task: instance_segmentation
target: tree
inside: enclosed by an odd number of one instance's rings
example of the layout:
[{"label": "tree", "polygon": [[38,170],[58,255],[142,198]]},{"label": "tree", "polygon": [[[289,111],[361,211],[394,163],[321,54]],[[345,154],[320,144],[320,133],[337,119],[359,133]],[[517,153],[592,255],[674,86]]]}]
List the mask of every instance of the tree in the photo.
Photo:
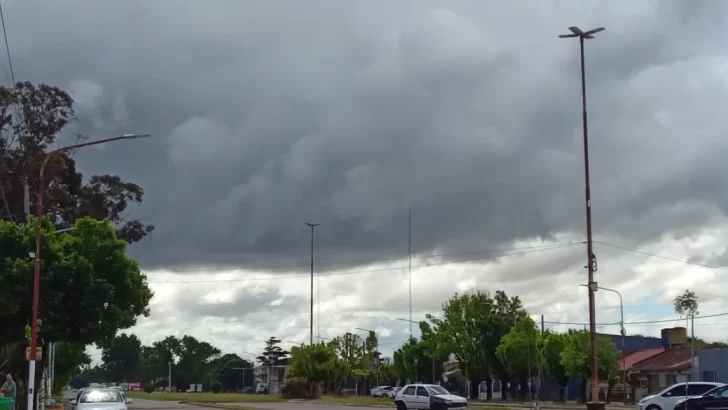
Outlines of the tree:
[{"label": "tree", "polygon": [[142,342],[134,335],[128,335],[123,333],[118,336],[113,338],[109,344],[102,350],[102,360],[109,379],[121,382],[136,381],[140,373]]},{"label": "tree", "polygon": [[[694,321],[695,316],[699,314],[698,307],[698,296],[693,292],[686,289],[682,294],[677,296],[674,300],[674,306],[675,310],[680,316],[690,320],[691,322],[691,335],[690,339],[691,347],[695,348]],[[695,379],[694,370],[695,366],[691,366],[691,374],[693,379]],[[692,363],[693,358],[691,358]]]},{"label": "tree", "polygon": [[[113,226],[107,221],[98,221],[84,218],[77,221],[73,231],[58,236],[48,218],[43,221],[42,262],[40,271],[39,316],[44,319],[37,335],[46,357],[48,342],[64,342],[85,346],[89,344],[105,345],[120,330],[134,326],[139,315],[149,315],[148,305],[152,295],[145,275],[141,273],[137,263],[126,256],[126,242],[116,238]],[[4,324],[0,330],[0,344],[16,344],[22,350],[26,344],[24,334],[28,320],[32,315],[33,259],[28,256],[35,251],[35,218],[31,217],[31,224],[17,225],[0,220],[0,310]],[[26,366],[22,352],[8,369],[22,379],[27,377]]]},{"label": "tree", "polygon": [[177,386],[186,386],[193,383],[201,383],[205,377],[209,374],[212,369],[212,362],[220,355],[220,350],[213,346],[207,342],[201,341],[191,336],[184,335],[178,342],[176,354],[179,358],[175,371],[176,377],[174,381]]},{"label": "tree", "polygon": [[511,374],[520,377],[530,377],[536,374],[539,363],[537,346],[540,336],[535,323],[531,318],[526,318],[519,321],[507,334],[502,337],[501,342],[496,350],[496,355],[507,371]]},{"label": "tree", "polygon": [[519,319],[528,317],[518,297],[510,298],[502,291],[497,291],[494,298],[487,293],[478,291],[474,293],[456,294],[443,305],[442,319],[428,314],[427,318],[433,326],[438,352],[452,352],[456,357],[465,376],[470,382],[470,389],[471,398],[477,398],[480,383],[486,381],[488,388],[488,398],[492,398],[492,385],[491,375],[501,376],[501,380],[507,380],[509,375],[496,356],[496,350],[502,338]]},{"label": "tree", "polygon": [[302,379],[305,383],[304,392],[298,396],[305,396],[299,398],[317,398],[320,387],[326,384],[331,384],[331,392],[340,393],[351,371],[351,369],[346,362],[337,356],[335,348],[332,344],[315,344],[310,346],[293,347],[291,350],[290,366],[286,375],[286,379],[297,378]]},{"label": "tree", "polygon": [[238,390],[238,387],[245,388],[245,382],[253,382],[253,363],[243,359],[235,354],[225,354],[220,357],[211,361],[210,366],[213,369],[209,378],[210,381],[218,381],[221,385],[222,392],[233,392]]},{"label": "tree", "polygon": [[263,366],[273,366],[279,364],[280,360],[288,356],[289,352],[282,349],[279,345],[282,341],[274,337],[271,337],[265,342],[266,344],[262,354],[256,358],[261,364]]},{"label": "tree", "polygon": [[561,359],[561,354],[565,349],[567,335],[562,333],[557,333],[547,330],[540,335],[538,346],[539,354],[543,361],[543,366],[547,373],[559,383],[559,401],[566,402],[565,392],[569,377]]},{"label": "tree", "polygon": [[[393,369],[400,380],[407,382],[418,382],[435,383],[432,376],[433,364],[433,360],[428,354],[425,349],[425,344],[413,337],[393,353]],[[434,376],[436,380],[442,372],[436,372]]]},{"label": "tree", "polygon": [[[561,361],[566,371],[566,373],[570,378],[582,381],[582,400],[586,402],[586,382],[591,373],[590,346],[590,335],[588,331],[582,330],[569,330],[565,338],[564,350],[561,353]],[[610,380],[618,376],[618,361],[621,354],[610,338],[603,336],[597,336],[597,351],[598,377],[603,380]]]},{"label": "tree", "polygon": [[63,342],[58,342],[55,346],[55,353],[54,376],[53,380],[54,384],[52,388],[54,394],[60,394],[63,387],[71,382],[74,376],[78,376],[82,373],[83,367],[91,365],[91,359],[85,350],[85,346]]},{"label": "tree", "polygon": [[[16,221],[25,221],[25,198],[27,194],[31,209],[35,209],[38,189],[38,177],[44,157],[55,145],[57,137],[74,117],[73,101],[65,90],[43,84],[36,86],[28,82],[19,82],[12,88],[0,87],[0,198],[1,218]],[[56,155],[45,170],[47,185],[43,207],[56,226],[69,226],[85,216],[100,220],[108,219],[117,228],[117,235],[129,243],[137,242],[152,231],[154,226],[145,224],[138,220],[125,219],[125,211],[131,203],[142,203],[144,193],[142,188],[112,175],[92,175],[85,184],[82,174],[76,171],[74,159],[69,155]]]}]

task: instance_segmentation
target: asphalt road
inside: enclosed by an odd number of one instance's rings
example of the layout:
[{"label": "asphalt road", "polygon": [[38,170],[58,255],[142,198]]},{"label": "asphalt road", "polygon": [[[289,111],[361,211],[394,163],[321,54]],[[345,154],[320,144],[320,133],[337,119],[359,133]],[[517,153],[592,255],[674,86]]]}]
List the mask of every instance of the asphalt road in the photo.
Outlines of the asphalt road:
[{"label": "asphalt road", "polygon": [[[267,403],[225,403],[229,405],[238,405],[253,408],[257,408],[275,410],[372,410],[372,407],[347,406],[301,403],[273,402]],[[132,403],[128,406],[130,410],[211,410],[210,408],[183,404],[171,401],[159,401],[134,398]]]}]

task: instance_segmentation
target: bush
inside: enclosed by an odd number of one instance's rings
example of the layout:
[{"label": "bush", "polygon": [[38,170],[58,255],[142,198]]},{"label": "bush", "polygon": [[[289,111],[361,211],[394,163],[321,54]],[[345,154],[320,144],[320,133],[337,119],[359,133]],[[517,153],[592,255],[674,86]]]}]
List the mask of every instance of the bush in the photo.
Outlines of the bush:
[{"label": "bush", "polygon": [[306,379],[302,378],[290,377],[292,378],[286,378],[281,388],[280,393],[283,398],[288,399],[318,399],[320,396],[319,387],[317,383],[308,382]]},{"label": "bush", "polygon": [[149,394],[154,393],[155,389],[154,385],[150,384],[146,384],[148,385],[145,385],[143,391]]},{"label": "bush", "polygon": [[219,393],[222,389],[222,384],[219,382],[215,381],[210,384],[210,388],[213,393]]}]

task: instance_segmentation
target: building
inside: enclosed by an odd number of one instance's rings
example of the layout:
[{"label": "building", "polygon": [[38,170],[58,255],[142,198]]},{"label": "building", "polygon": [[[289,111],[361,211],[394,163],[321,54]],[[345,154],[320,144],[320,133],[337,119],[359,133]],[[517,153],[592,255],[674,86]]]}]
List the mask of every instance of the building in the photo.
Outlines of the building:
[{"label": "building", "polygon": [[280,359],[274,366],[258,366],[253,369],[255,385],[259,383],[268,383],[269,387],[269,392],[272,394],[277,394],[282,386],[289,366],[288,362],[288,358]]}]

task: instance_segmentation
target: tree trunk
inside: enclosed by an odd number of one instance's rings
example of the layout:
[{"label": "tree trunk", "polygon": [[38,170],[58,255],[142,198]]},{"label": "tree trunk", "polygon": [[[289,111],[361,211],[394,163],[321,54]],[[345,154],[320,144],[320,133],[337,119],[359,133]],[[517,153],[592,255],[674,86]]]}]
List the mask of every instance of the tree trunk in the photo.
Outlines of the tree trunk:
[{"label": "tree trunk", "polygon": [[520,400],[524,401],[529,399],[529,393],[528,378],[526,377],[521,377],[519,378],[520,390]]},{"label": "tree trunk", "polygon": [[566,389],[569,378],[567,378],[559,380],[559,402],[563,402],[562,403],[566,402]]},{"label": "tree trunk", "polygon": [[470,381],[469,386],[469,393],[470,399],[478,400],[479,396],[479,387],[481,383],[483,380],[479,379],[475,379]]},{"label": "tree trunk", "polygon": [[493,391],[492,389],[493,385],[493,379],[490,377],[489,377],[485,379],[486,385],[486,398],[487,400],[491,400]]}]

